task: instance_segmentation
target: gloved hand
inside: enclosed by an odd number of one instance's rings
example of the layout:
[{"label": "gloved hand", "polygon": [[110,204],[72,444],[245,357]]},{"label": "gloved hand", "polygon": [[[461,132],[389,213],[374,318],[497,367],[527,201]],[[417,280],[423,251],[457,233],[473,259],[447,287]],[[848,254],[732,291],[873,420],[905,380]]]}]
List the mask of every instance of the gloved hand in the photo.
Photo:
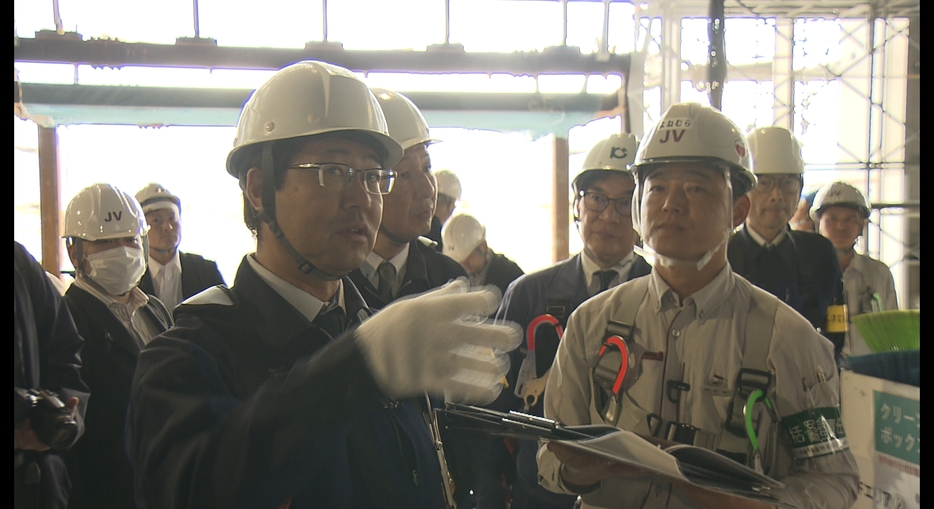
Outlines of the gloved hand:
[{"label": "gloved hand", "polygon": [[481,321],[497,310],[500,298],[498,290],[485,288],[469,290],[466,280],[460,279],[428,293],[394,302],[362,323],[356,332],[356,337],[375,379],[384,393],[391,398],[404,398],[424,393],[464,402],[483,404],[492,402],[502,389],[504,376],[509,366],[508,353],[521,343],[521,329],[514,324],[492,324]]}]

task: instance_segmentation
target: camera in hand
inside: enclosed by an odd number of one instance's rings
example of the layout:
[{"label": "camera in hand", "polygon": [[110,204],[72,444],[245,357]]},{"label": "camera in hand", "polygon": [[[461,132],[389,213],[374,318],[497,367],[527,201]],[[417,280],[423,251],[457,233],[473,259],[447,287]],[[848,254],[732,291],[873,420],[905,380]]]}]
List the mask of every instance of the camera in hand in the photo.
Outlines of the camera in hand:
[{"label": "camera in hand", "polygon": [[36,434],[39,440],[54,450],[63,451],[67,449],[78,439],[78,425],[76,420],[72,417],[70,408],[66,407],[55,392],[44,390],[14,388],[14,397],[15,411],[14,420],[17,425],[29,418],[31,428]]}]

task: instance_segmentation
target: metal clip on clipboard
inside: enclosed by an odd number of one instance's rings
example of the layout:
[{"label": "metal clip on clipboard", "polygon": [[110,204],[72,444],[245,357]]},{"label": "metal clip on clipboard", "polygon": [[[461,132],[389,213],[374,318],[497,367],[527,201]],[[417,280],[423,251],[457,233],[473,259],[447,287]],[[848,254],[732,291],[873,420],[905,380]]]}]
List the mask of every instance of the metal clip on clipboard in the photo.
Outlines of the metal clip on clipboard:
[{"label": "metal clip on clipboard", "polygon": [[[552,420],[537,416],[514,411],[505,413],[474,406],[448,403],[445,408],[437,411],[444,416],[445,425],[450,428],[491,435],[512,437],[520,439],[537,440],[577,440],[593,438],[593,435],[569,429]],[[616,429],[612,427],[606,427],[608,432]]]}]

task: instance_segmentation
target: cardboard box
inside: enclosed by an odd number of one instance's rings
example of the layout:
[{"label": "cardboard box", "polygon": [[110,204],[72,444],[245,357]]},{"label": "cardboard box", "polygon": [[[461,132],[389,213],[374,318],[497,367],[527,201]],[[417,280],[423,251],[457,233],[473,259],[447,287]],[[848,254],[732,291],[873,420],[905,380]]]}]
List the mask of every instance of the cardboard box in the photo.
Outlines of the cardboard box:
[{"label": "cardboard box", "polygon": [[920,388],[860,374],[845,370],[841,374],[841,395],[842,417],[850,447],[860,468],[860,492],[853,509],[920,509]]}]

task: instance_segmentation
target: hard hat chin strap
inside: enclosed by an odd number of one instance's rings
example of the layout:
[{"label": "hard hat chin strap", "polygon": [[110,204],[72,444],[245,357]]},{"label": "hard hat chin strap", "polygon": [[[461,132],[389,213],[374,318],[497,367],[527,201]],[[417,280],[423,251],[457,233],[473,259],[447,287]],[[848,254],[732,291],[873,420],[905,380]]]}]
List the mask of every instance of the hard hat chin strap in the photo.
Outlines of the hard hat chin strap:
[{"label": "hard hat chin strap", "polygon": [[330,274],[315,266],[301,255],[292,245],[284,235],[275,218],[275,175],[271,143],[264,143],[262,149],[261,169],[262,175],[262,192],[263,206],[256,211],[258,218],[267,224],[271,232],[296,263],[302,272],[326,281],[332,281],[339,280],[343,276]]},{"label": "hard hat chin strap", "polygon": [[408,240],[401,237],[392,233],[381,224],[379,227],[379,232],[388,238],[392,242],[396,244],[401,246],[406,244],[416,239],[410,239]]}]

